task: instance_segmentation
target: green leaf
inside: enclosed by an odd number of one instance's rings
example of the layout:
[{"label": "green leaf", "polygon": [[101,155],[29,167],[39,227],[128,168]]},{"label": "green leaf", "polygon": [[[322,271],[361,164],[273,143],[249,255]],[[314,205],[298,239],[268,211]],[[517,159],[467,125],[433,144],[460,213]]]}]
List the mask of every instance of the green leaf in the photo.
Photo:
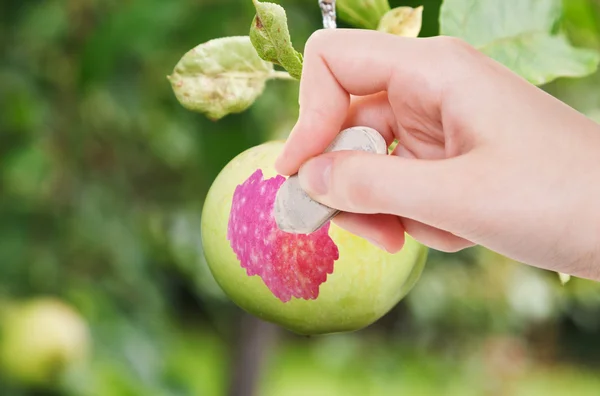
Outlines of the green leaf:
[{"label": "green leaf", "polygon": [[262,94],[267,80],[276,76],[272,64],[261,59],[257,54],[248,36],[235,36],[211,40],[196,47],[185,54],[176,65],[172,74],[168,77],[176,97],[185,108],[202,113],[211,119],[217,120],[229,114],[242,112],[252,105],[257,98]]},{"label": "green leaf", "polygon": [[560,77],[580,77],[594,73],[600,60],[599,54],[591,50],[574,48],[568,41],[563,33],[555,31],[555,27],[561,16],[561,0],[444,0],[440,12],[440,35],[460,37],[481,51],[509,68],[534,84],[541,85]]},{"label": "green leaf", "polygon": [[391,9],[388,0],[337,0],[336,12],[339,18],[356,27],[370,29],[377,29],[381,19]]},{"label": "green leaf", "polygon": [[302,70],[303,56],[293,48],[287,23],[287,19],[285,11],[280,5],[271,3],[262,3],[257,0],[252,0],[256,9],[256,14],[252,22],[250,33],[250,39],[259,56],[264,60],[284,67],[293,78],[300,79]]},{"label": "green leaf", "polygon": [[422,21],[423,5],[415,8],[409,7],[398,7],[391,10],[384,15],[381,19],[377,30],[396,35],[406,37],[417,37],[421,31]]}]

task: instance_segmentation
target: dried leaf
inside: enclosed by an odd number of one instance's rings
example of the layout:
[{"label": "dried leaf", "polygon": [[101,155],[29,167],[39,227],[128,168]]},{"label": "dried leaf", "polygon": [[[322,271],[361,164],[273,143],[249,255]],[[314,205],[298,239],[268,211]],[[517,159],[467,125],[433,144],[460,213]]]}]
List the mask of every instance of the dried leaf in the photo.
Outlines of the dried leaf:
[{"label": "dried leaf", "polygon": [[423,5],[415,8],[409,7],[398,7],[391,10],[384,15],[381,19],[377,30],[396,35],[406,37],[417,37],[421,29],[422,21]]},{"label": "dried leaf", "polygon": [[287,24],[287,19],[285,11],[280,5],[272,3],[262,3],[257,0],[253,0],[256,10],[256,14],[252,22],[250,33],[250,39],[258,54],[263,60],[268,61],[281,66],[286,69],[291,76],[297,79],[301,77],[303,59],[302,55],[294,49]]},{"label": "dried leaf", "polygon": [[196,47],[185,54],[176,65],[172,74],[168,77],[178,101],[187,109],[205,114],[210,119],[217,120],[229,114],[242,112],[251,106],[264,89],[266,81],[276,76],[272,63],[266,62],[259,57],[248,36],[235,36],[211,40]]}]

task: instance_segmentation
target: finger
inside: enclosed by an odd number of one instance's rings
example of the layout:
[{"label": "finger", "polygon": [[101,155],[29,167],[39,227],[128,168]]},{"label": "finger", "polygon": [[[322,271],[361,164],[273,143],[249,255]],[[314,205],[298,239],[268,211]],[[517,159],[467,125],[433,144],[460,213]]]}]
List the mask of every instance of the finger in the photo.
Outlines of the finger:
[{"label": "finger", "polygon": [[399,143],[396,147],[392,153],[392,155],[394,155],[405,158],[412,159],[417,159],[417,156],[407,147],[402,143]]},{"label": "finger", "polygon": [[424,245],[436,250],[449,253],[459,251],[475,245],[474,243],[446,231],[435,228],[411,219],[403,218],[401,221],[406,232],[407,233],[416,240]]},{"label": "finger", "polygon": [[364,126],[372,128],[378,131],[384,138],[388,146],[394,141],[395,135],[395,128],[396,120],[392,109],[389,103],[386,92],[360,97],[352,96],[351,101],[347,118],[341,127],[344,129],[355,126]]},{"label": "finger", "polygon": [[376,246],[388,252],[393,253],[399,252],[403,248],[405,241],[405,232],[420,243],[433,249],[444,252],[456,252],[474,246],[474,243],[450,233],[410,219],[401,219],[397,216],[381,214],[369,215],[343,212],[334,218],[333,222],[340,227],[351,233],[367,240]]},{"label": "finger", "polygon": [[[340,131],[344,122],[347,118],[351,95],[369,95],[387,90],[393,77],[401,74],[400,86],[406,91],[405,95],[428,93],[432,88],[424,89],[422,84],[419,89],[410,86],[411,77],[415,75],[441,76],[439,69],[438,51],[434,51],[431,39],[409,38],[390,35],[375,31],[352,29],[337,29],[333,30],[321,30],[311,36],[306,45],[300,89],[300,111],[299,118],[275,164],[276,171],[286,176],[295,173],[306,160],[323,152],[328,145]],[[426,95],[431,103],[427,103],[427,109],[439,109],[439,95]],[[430,77],[428,85],[437,91],[443,88]]]},{"label": "finger", "polygon": [[398,217],[390,215],[370,215],[342,212],[334,218],[333,222],[337,225],[351,233],[361,237],[367,240],[376,246],[390,253],[395,253],[401,250],[405,241],[405,231],[403,226]]},{"label": "finger", "polygon": [[475,185],[480,189],[485,188],[482,181],[485,177],[485,172],[481,166],[475,168],[470,161],[471,152],[467,155],[443,160],[424,160],[404,158],[391,155],[382,155],[353,151],[344,151],[324,154],[307,161],[299,170],[299,179],[301,186],[313,199],[326,205],[346,212],[370,214],[377,213],[391,214],[415,220],[456,234],[457,230],[448,228],[464,222],[463,217],[468,216],[477,205],[469,200],[469,192]]}]

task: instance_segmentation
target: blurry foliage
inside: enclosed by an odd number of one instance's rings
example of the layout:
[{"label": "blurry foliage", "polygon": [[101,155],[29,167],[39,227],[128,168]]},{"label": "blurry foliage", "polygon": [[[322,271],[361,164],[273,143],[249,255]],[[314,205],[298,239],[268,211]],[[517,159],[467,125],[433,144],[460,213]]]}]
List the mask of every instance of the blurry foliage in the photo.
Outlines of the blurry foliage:
[{"label": "blurry foliage", "polygon": [[[570,37],[574,45],[595,49],[600,49],[600,2],[589,0],[563,0],[564,10],[562,25]],[[600,69],[592,75],[578,79],[562,79],[554,82],[547,87],[548,92],[564,101],[600,124],[600,97],[598,93],[600,85]]]},{"label": "blurry foliage", "polygon": [[[265,140],[285,137],[297,116],[298,84],[271,80],[269,88],[246,113],[229,116],[216,123],[182,108],[174,97],[166,77],[183,52],[214,37],[246,34],[255,11],[250,0],[164,0],[3,1],[0,11],[0,271],[0,296],[4,302],[49,295],[58,297],[75,308],[87,322],[92,336],[92,357],[87,366],[68,374],[58,394],[83,396],[126,395],[223,395],[227,390],[239,311],[225,299],[205,267],[200,240],[200,214],[205,194],[220,169],[238,153]],[[265,395],[348,394],[482,394],[489,386],[513,384],[518,395],[595,394],[597,389],[600,319],[600,286],[575,278],[562,288],[556,274],[526,267],[478,248],[453,255],[434,253],[415,291],[383,320],[363,332],[310,339],[283,337],[261,382]],[[565,0],[566,10],[562,21],[575,45],[600,49],[600,4],[591,0]],[[600,121],[600,73],[581,79],[560,79],[543,88]],[[316,1],[283,0],[296,48],[302,53],[304,41],[322,24]],[[439,0],[391,1],[392,6],[424,6],[422,37],[438,34]],[[33,394],[0,373],[0,394],[9,396]]]}]

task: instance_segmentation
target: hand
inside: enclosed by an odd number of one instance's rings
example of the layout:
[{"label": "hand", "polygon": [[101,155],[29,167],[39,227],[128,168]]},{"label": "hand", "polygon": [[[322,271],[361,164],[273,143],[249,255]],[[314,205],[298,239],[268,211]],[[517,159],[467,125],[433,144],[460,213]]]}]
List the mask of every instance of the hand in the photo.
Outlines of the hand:
[{"label": "hand", "polygon": [[[275,166],[279,174],[290,175],[298,172],[302,187],[317,201],[343,211],[334,221],[342,227],[394,253],[403,247],[405,232],[431,248],[451,252],[478,244],[526,264],[587,278],[600,279],[600,126],[458,39],[445,37],[425,38],[404,38],[373,31],[335,29],[318,31],[307,41],[300,91],[300,116]],[[357,125],[369,126],[379,131],[390,145],[397,138],[399,144],[392,155],[386,156],[347,151],[319,155],[342,129]]]}]

